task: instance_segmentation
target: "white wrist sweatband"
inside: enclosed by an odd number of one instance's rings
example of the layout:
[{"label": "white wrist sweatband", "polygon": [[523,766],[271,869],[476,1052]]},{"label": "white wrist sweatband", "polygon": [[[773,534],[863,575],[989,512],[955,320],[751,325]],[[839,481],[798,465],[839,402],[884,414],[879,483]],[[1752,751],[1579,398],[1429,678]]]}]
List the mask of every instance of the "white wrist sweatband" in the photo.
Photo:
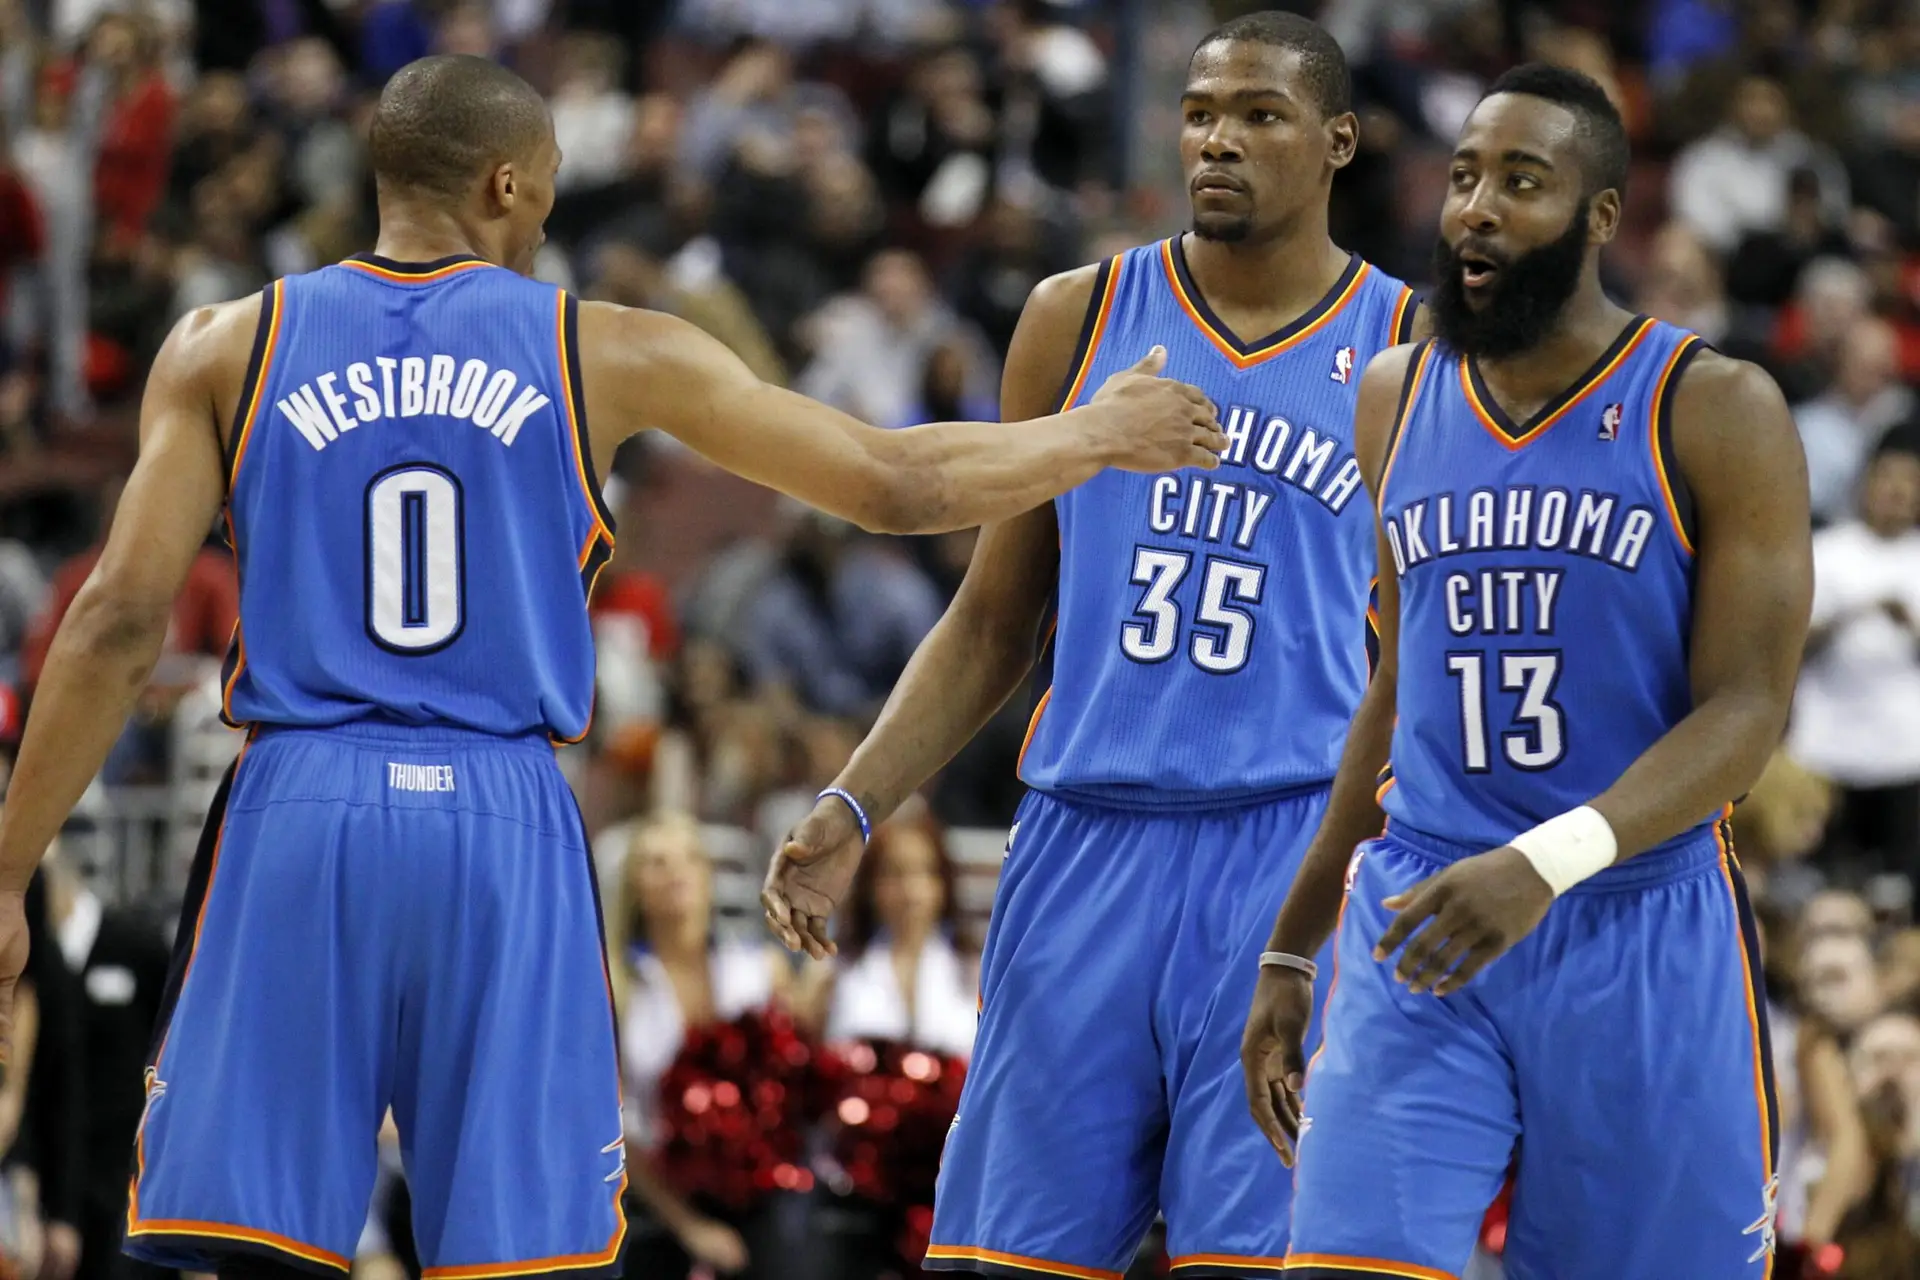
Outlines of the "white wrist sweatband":
[{"label": "white wrist sweatband", "polygon": [[1508,844],[1522,853],[1552,889],[1556,898],[1573,886],[1613,864],[1618,852],[1616,837],[1606,819],[1591,806],[1582,806],[1557,816],[1513,838]]}]

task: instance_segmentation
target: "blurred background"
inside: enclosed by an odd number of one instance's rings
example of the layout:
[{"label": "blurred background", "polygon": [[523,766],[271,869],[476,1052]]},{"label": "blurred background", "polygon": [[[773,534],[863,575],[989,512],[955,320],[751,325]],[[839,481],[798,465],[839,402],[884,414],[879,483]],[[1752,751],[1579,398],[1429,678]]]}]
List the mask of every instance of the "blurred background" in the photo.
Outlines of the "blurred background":
[{"label": "blurred background", "polygon": [[[567,159],[538,272],[588,297],[675,312],[723,341],[760,373],[885,427],[996,414],[998,365],[1029,289],[1043,277],[1184,227],[1176,103],[1187,54],[1209,26],[1257,4],[1164,0],[0,0],[0,741],[15,742],[51,635],[91,564],[133,455],[143,370],[178,315],[372,247],[374,207],[363,134],[384,76],[429,51],[501,58],[547,93]],[[1816,623],[1788,742],[1735,819],[1763,921],[1782,1117],[1779,1276],[1920,1277],[1920,707],[1920,35],[1912,0],[1330,0],[1299,5],[1336,33],[1356,71],[1363,149],[1335,186],[1335,237],[1418,285],[1431,249],[1448,142],[1490,79],[1527,57],[1579,66],[1615,93],[1636,145],[1625,232],[1605,260],[1615,296],[1769,368],[1789,394],[1807,450],[1818,530]],[[839,768],[964,572],[973,537],[873,538],[718,472],[666,439],[643,439],[602,465],[621,543],[595,595],[600,703],[592,739],[562,756],[597,840],[627,1067],[632,1276],[907,1277],[924,1237],[934,1164],[971,1041],[975,959],[1011,812],[1027,699],[1019,696],[875,843],[837,966],[798,966],[766,946],[753,898],[769,849]],[[0,1280],[151,1275],[116,1253],[145,1053],[193,843],[236,738],[218,725],[215,676],[238,603],[230,559],[211,533],[142,706],[33,890],[36,942],[13,1068],[0,1084]],[[417,1273],[392,1129],[356,1270],[386,1280]],[[1496,1277],[1503,1219],[1495,1207],[1479,1264]],[[1150,1238],[1136,1275],[1166,1266]]]}]

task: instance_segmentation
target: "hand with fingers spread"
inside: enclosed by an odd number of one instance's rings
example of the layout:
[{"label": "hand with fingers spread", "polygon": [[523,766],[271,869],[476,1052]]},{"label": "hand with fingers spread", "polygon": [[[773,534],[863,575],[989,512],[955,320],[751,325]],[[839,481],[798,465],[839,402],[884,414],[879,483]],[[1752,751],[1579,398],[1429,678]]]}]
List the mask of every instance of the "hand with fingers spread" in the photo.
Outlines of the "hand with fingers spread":
[{"label": "hand with fingers spread", "polygon": [[1374,959],[1384,962],[1404,945],[1394,976],[1416,994],[1430,989],[1438,996],[1451,995],[1540,924],[1556,897],[1552,888],[1521,850],[1505,846],[1462,860],[1385,901],[1385,905],[1398,913],[1375,947]]},{"label": "hand with fingers spread", "polygon": [[828,924],[832,913],[848,892],[865,848],[859,823],[848,805],[836,796],[823,796],[809,815],[796,826],[773,859],[760,897],[769,927],[790,951],[803,951],[815,959],[823,959],[838,952]]},{"label": "hand with fingers spread", "polygon": [[1241,1055],[1249,1106],[1257,1123],[1286,1166],[1293,1167],[1302,1113],[1301,1094],[1306,1066],[1304,1047],[1313,1007],[1313,980],[1298,970],[1270,966],[1262,969],[1243,1036]]},{"label": "hand with fingers spread", "polygon": [[1156,346],[1133,367],[1110,376],[1090,403],[1119,411],[1116,451],[1110,464],[1124,470],[1153,474],[1190,466],[1215,469],[1228,443],[1210,399],[1196,387],[1161,376],[1167,360],[1165,347]]}]

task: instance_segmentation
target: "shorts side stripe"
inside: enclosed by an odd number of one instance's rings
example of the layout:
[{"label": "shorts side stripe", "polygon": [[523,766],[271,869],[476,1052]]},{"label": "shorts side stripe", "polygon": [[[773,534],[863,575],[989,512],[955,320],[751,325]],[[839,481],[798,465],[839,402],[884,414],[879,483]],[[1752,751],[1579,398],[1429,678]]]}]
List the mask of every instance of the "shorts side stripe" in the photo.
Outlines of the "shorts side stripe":
[{"label": "shorts side stripe", "polygon": [[215,1241],[263,1247],[304,1263],[330,1268],[345,1273],[351,1270],[350,1260],[343,1256],[272,1233],[230,1224],[168,1219],[129,1224],[128,1238],[157,1236],[178,1238],[187,1241]]},{"label": "shorts side stripe", "polygon": [[[1770,1201],[1774,1193],[1778,1158],[1777,1096],[1773,1080],[1770,1032],[1766,1022],[1764,1000],[1757,982],[1761,971],[1757,931],[1744,880],[1732,845],[1728,822],[1724,817],[1714,825],[1715,838],[1721,852],[1720,869],[1732,900],[1741,936],[1741,966],[1744,983],[1744,995],[1754,1061],[1754,1087],[1761,1128],[1762,1185]],[[1774,1254],[1767,1253],[1761,1280],[1770,1280],[1774,1272]]]},{"label": "shorts side stripe", "polygon": [[1206,1268],[1209,1275],[1261,1276],[1278,1275],[1286,1265],[1285,1258],[1229,1255],[1225,1254],[1192,1254],[1170,1259],[1170,1269],[1176,1272],[1191,1268]]},{"label": "shorts side stripe", "polygon": [[1326,1272],[1325,1280],[1350,1280],[1355,1276],[1391,1278],[1395,1280],[1458,1280],[1454,1273],[1412,1264],[1372,1258],[1327,1254],[1289,1254],[1285,1268],[1288,1280],[1322,1280],[1316,1273]]}]

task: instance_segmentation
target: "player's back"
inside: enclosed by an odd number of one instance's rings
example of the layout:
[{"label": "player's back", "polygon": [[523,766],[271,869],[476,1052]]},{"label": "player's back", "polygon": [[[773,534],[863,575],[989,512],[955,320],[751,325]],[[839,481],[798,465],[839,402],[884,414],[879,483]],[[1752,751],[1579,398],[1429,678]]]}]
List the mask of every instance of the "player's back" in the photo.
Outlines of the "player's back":
[{"label": "player's back", "polygon": [[1330,781],[1368,673],[1366,616],[1374,559],[1372,517],[1352,443],[1353,402],[1362,368],[1380,350],[1405,340],[1416,310],[1410,289],[1355,257],[1322,300],[1280,332],[1243,345],[1213,316],[1188,272],[1180,238],[1132,249],[1102,266],[1064,402],[1079,403],[1157,344],[1167,348],[1166,375],[1197,385],[1214,400],[1230,442],[1218,471],[1139,475],[1108,470],[1055,501],[1062,542],[1058,608],[1049,680],[1022,758],[1022,779],[1038,790],[1100,802],[1163,808],[1207,807],[1274,796]]},{"label": "player's back", "polygon": [[593,650],[585,603],[592,576],[612,549],[612,524],[594,482],[577,374],[575,300],[555,288],[468,257],[418,265],[362,257],[270,286],[229,445],[231,530],[241,581],[241,618],[224,681],[230,722],[315,727],[365,720],[444,725],[509,736],[543,732],[567,741],[585,735],[593,699]]},{"label": "player's back", "polygon": [[1524,424],[1509,420],[1468,361],[1428,343],[1414,357],[1382,481],[1381,513],[1400,586],[1398,718],[1391,754],[1393,779],[1383,804],[1393,823],[1464,846],[1486,848],[1599,794],[1692,708],[1688,658],[1692,611],[1691,504],[1670,453],[1672,395],[1684,367],[1704,345],[1692,333],[1638,316],[1583,377]]}]

